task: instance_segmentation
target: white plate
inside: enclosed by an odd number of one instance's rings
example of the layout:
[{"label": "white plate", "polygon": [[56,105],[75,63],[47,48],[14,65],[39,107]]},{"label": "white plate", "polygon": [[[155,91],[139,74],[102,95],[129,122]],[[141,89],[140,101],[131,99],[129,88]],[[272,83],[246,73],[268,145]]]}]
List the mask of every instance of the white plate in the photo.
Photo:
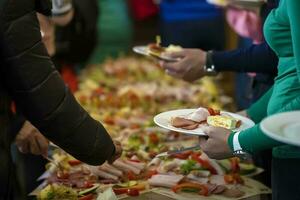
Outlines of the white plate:
[{"label": "white plate", "polygon": [[[175,110],[164,112],[159,114],[154,117],[154,122],[159,126],[166,129],[182,133],[196,135],[206,135],[203,131],[203,126],[193,130],[189,130],[178,128],[175,127],[170,124],[171,118],[175,117],[186,116],[191,113],[197,110],[195,109],[181,109],[179,110]],[[233,130],[235,131],[239,131],[244,130],[250,128],[256,124],[251,120],[250,119],[234,113],[222,111],[221,110],[221,114],[227,114],[239,120],[241,120],[241,126],[237,129]]]},{"label": "white plate", "polygon": [[289,144],[293,145],[300,146],[300,111],[294,111],[292,112],[288,112],[276,114],[269,117],[268,117],[261,122],[261,128],[266,135],[278,141]]},{"label": "white plate", "polygon": [[134,48],[133,46],[133,51],[136,53],[146,56],[154,57],[154,58],[169,62],[176,62],[179,60],[176,58],[172,58],[164,56],[156,56],[149,53],[148,48],[147,46],[135,46]]}]

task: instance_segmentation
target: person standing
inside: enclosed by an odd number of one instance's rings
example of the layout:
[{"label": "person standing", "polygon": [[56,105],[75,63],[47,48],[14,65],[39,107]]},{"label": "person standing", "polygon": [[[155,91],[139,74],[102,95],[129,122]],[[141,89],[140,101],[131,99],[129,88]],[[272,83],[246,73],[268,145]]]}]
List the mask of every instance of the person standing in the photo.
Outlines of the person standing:
[{"label": "person standing", "polygon": [[[29,0],[25,1],[19,0],[14,1],[6,0],[1,2],[0,7],[0,118],[1,122],[0,127],[0,195],[1,199],[14,199],[14,174],[12,162],[10,155],[10,148],[11,136],[9,132],[11,116],[10,107],[10,101],[13,99],[24,115],[44,136],[78,159],[89,164],[98,165],[106,161],[112,162],[119,157],[122,151],[120,144],[112,139],[101,124],[90,117],[86,111],[78,104],[73,96],[62,80],[59,74],[54,67],[41,40],[41,35],[38,21],[36,15],[36,11],[49,15],[51,14],[51,2],[46,0]],[[36,145],[34,142],[29,145]]]}]

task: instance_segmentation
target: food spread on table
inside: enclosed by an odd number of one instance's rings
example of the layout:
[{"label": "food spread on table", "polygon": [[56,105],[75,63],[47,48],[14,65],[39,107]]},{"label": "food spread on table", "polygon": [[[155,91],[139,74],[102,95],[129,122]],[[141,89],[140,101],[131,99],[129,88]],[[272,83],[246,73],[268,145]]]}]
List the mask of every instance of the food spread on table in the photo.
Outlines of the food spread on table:
[{"label": "food spread on table", "polygon": [[[152,120],[154,115],[160,112],[185,107],[200,107],[196,112],[191,114],[187,120],[199,123],[206,120],[209,124],[231,128],[237,125],[229,117],[221,115],[218,111],[229,105],[230,101],[222,93],[218,88],[214,80],[206,78],[195,84],[191,84],[169,78],[154,64],[148,60],[130,57],[123,57],[113,61],[109,60],[100,66],[91,66],[83,71],[80,78],[80,90],[74,94],[78,100],[95,119],[101,121],[113,138],[122,142],[123,150],[122,156],[112,164],[106,163],[100,166],[92,166],[82,163],[58,148],[53,151],[52,159],[61,165],[58,169],[54,163],[48,163],[44,184],[35,191],[39,199],[78,199],[82,200],[95,199],[100,195],[137,196],[141,193],[151,191],[156,188],[163,188],[177,195],[188,193],[210,197],[217,195],[227,198],[234,198],[247,196],[248,180],[253,180],[242,175],[254,173],[257,169],[251,162],[243,162],[236,158],[218,161],[208,158],[201,150],[196,149],[160,157],[156,157],[158,154],[197,145],[198,137],[181,134],[156,127]],[[176,120],[176,115],[173,123],[184,124],[186,128],[192,124]],[[219,116],[227,119],[221,119],[209,118]]]}]

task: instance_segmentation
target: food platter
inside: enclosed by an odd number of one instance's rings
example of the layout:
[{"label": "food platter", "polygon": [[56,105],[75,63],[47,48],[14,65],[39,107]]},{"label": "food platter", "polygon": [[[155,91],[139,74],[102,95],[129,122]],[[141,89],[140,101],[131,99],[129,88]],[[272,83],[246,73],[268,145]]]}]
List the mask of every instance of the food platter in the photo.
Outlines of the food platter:
[{"label": "food platter", "polygon": [[[182,116],[186,116],[191,113],[196,111],[195,110],[197,109],[181,109],[177,110],[173,110],[165,112],[159,114],[154,117],[154,122],[159,126],[166,129],[186,134],[197,135],[206,135],[203,131],[203,129],[208,126],[206,125],[200,126],[196,129],[192,130],[188,130],[180,128],[177,128],[171,125],[171,121],[172,117]],[[221,111],[221,114],[226,114],[231,116],[239,120],[242,122],[240,127],[234,130],[235,131],[239,131],[244,130],[250,128],[256,124],[250,119],[234,113],[223,111]]]},{"label": "food platter", "polygon": [[265,134],[274,139],[281,142],[293,145],[300,146],[300,136],[299,132],[300,128],[300,111],[296,111],[292,112],[287,112],[274,115],[267,118],[263,120],[261,124],[261,128]]}]

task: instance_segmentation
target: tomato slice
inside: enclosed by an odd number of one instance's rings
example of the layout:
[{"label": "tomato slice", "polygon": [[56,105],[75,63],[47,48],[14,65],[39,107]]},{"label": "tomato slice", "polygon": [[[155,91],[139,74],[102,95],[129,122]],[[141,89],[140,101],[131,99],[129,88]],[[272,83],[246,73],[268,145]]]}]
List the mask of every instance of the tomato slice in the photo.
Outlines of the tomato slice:
[{"label": "tomato slice", "polygon": [[90,181],[84,181],[84,188],[90,188],[94,186],[92,182]]},{"label": "tomato slice", "polygon": [[128,189],[129,188],[113,188],[113,190],[116,195],[125,194],[127,193]]},{"label": "tomato slice", "polygon": [[127,194],[130,196],[139,196],[139,194],[140,194],[138,189],[128,189]]},{"label": "tomato slice", "polygon": [[58,170],[56,174],[58,179],[68,179],[69,178],[69,174],[70,173],[66,172],[59,170],[59,172]]},{"label": "tomato slice", "polygon": [[127,174],[128,181],[129,180],[136,180],[136,176],[135,175],[132,171],[128,171]]}]

